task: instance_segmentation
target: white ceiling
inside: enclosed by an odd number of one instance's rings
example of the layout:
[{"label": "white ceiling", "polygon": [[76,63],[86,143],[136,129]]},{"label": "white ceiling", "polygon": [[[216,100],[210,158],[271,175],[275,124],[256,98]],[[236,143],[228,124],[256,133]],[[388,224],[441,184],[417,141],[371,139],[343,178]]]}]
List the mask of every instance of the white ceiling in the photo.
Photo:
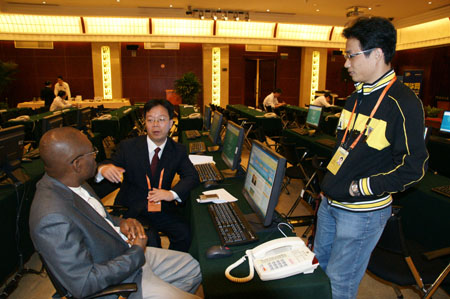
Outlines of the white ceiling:
[{"label": "white ceiling", "polygon": [[213,0],[119,0],[67,0],[0,0],[0,10],[5,13],[45,14],[53,15],[107,16],[170,17],[185,17],[189,6],[193,9],[203,9],[240,10],[250,12],[250,18],[254,21],[264,21],[311,24],[322,24],[342,26],[348,21],[346,15],[348,7],[357,6],[372,8],[366,12],[374,15],[392,18],[395,25],[399,28],[443,18],[450,16],[450,0],[317,0],[284,0],[278,1],[258,0],[229,0],[225,2]]}]

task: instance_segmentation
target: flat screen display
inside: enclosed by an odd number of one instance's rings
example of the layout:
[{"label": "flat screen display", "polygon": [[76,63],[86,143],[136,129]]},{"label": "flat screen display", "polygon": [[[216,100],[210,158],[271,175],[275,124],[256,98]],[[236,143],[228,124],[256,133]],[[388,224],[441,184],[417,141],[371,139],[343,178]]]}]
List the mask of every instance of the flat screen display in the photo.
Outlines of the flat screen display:
[{"label": "flat screen display", "polygon": [[445,111],[443,117],[441,124],[440,131],[441,132],[450,133],[450,111]]},{"label": "flat screen display", "polygon": [[308,111],[306,122],[306,123],[309,127],[318,128],[319,125],[322,112],[322,107],[320,106],[310,105]]}]

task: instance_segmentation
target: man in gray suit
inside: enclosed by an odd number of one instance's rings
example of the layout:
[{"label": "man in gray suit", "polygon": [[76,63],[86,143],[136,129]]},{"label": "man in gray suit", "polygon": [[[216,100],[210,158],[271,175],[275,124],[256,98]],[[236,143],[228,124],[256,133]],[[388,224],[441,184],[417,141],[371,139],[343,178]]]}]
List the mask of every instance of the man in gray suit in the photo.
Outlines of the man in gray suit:
[{"label": "man in gray suit", "polygon": [[134,219],[123,219],[109,215],[94,192],[84,180],[95,176],[96,168],[95,156],[97,152],[86,136],[79,131],[68,126],[48,131],[40,140],[40,154],[45,166],[46,174],[38,183],[30,214],[30,234],[35,247],[66,289],[75,297],[84,297],[99,291],[111,285],[128,282],[136,282],[139,290],[129,298],[198,298],[193,295],[202,280],[198,262],[185,253],[156,248],[146,247],[147,237],[141,224]]}]

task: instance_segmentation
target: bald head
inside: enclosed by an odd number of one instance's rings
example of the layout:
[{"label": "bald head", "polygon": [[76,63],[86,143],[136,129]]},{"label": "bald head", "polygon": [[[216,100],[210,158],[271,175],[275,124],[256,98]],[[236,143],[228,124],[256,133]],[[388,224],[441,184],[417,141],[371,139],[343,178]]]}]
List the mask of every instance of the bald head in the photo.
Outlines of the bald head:
[{"label": "bald head", "polygon": [[[46,172],[51,176],[57,179],[61,179],[70,176],[77,177],[77,171],[73,166],[71,162],[78,156],[93,150],[92,149],[92,144],[84,134],[74,128],[68,127],[59,128],[53,129],[44,134],[40,141],[39,147],[40,151],[40,155],[45,165]],[[83,180],[86,178],[79,178]]]}]

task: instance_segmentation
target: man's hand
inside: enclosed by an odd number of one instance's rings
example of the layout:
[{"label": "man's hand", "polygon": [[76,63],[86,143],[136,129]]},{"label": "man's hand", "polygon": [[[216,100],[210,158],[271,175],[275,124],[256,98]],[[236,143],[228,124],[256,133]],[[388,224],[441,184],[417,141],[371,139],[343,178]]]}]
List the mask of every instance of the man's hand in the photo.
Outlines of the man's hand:
[{"label": "man's hand", "polygon": [[112,164],[106,164],[108,165],[101,166],[101,175],[105,178],[111,182],[116,183],[117,183],[121,182],[123,178],[123,174],[125,171],[125,169],[116,166]]},{"label": "man's hand", "polygon": [[127,218],[129,219],[123,219],[120,223],[120,231],[128,238],[130,243],[133,243],[135,239],[141,239],[146,238],[145,230],[144,229],[140,222],[135,219],[131,218]]},{"label": "man's hand", "polygon": [[138,237],[133,240],[130,244],[132,245],[136,245],[141,247],[144,251],[145,253],[147,242],[147,237],[145,234],[143,238]]},{"label": "man's hand", "polygon": [[168,201],[173,201],[174,199],[173,193],[167,190],[152,188],[154,189],[150,191],[149,190],[147,199],[151,202],[157,203],[163,200]]}]

